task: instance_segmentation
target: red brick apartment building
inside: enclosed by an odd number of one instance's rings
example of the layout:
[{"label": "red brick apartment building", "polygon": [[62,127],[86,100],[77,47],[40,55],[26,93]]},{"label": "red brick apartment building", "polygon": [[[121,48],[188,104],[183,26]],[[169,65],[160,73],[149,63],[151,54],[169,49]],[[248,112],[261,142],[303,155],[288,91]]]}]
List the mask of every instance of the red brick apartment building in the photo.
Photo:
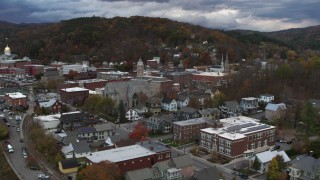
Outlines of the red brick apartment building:
[{"label": "red brick apartment building", "polygon": [[84,88],[76,87],[72,87],[74,88],[70,88],[60,89],[60,91],[61,101],[68,104],[77,105],[82,105],[87,97],[89,96],[89,90]]},{"label": "red brick apartment building", "polygon": [[194,141],[195,139],[199,137],[200,128],[201,129],[207,128],[206,127],[206,120],[203,118],[194,118],[196,119],[191,119],[183,121],[179,121],[173,122],[173,132],[174,140],[177,141],[185,142]]},{"label": "red brick apartment building", "polygon": [[259,120],[243,116],[233,117],[219,120],[223,124],[223,128],[206,128],[200,130],[200,146],[209,151],[210,152],[215,152],[220,155],[228,159],[233,159],[245,156],[250,156],[256,152],[263,149],[267,149],[271,146],[275,144],[275,127],[270,125],[259,123]]},{"label": "red brick apartment building", "polygon": [[27,101],[27,96],[19,92],[16,92],[12,93],[6,93],[4,97],[6,104],[11,107],[16,107],[21,106],[25,108],[28,106]]},{"label": "red brick apartment building", "polygon": [[[95,152],[91,153],[91,155],[86,157],[87,166],[88,165],[90,165],[94,163],[98,163],[104,161],[108,161],[116,164],[119,168],[122,174],[126,173],[124,172],[145,168],[150,168],[156,163],[167,159],[158,159],[155,152],[136,144],[136,145],[127,146],[113,149]],[[170,157],[170,154],[166,155]]]}]

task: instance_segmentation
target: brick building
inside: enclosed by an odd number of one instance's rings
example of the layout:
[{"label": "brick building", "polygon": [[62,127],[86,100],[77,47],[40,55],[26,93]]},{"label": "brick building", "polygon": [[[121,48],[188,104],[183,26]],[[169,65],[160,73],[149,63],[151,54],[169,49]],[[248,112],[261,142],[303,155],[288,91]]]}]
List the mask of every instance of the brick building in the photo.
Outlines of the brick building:
[{"label": "brick building", "polygon": [[275,143],[274,139],[275,137],[275,127],[270,125],[259,123],[259,120],[243,116],[237,116],[239,117],[234,117],[222,119],[220,121],[224,126],[220,128],[206,128],[200,130],[200,146],[204,148],[210,152],[215,152],[220,155],[228,159],[233,159],[245,156],[252,156],[255,152],[260,151],[263,149],[267,149]]},{"label": "brick building", "polygon": [[226,76],[227,75],[223,73],[211,72],[200,72],[196,73],[193,73],[192,75],[192,79],[193,81],[208,82],[212,84],[216,84],[223,80],[225,80]]},{"label": "brick building", "polygon": [[70,88],[60,89],[60,91],[61,101],[68,104],[78,105],[82,105],[87,97],[89,96],[89,90],[84,88],[76,87],[72,87],[74,88]]},{"label": "brick building", "polygon": [[221,127],[220,123],[217,121],[211,120],[204,118],[194,118],[196,119],[191,119],[183,121],[179,121],[173,122],[173,136],[175,141],[180,141],[184,142],[197,141],[199,138],[200,129],[203,129],[209,127]]},{"label": "brick building", "polygon": [[87,89],[94,90],[97,88],[104,88],[107,82],[106,80],[100,79],[92,79],[88,80],[79,80],[78,83],[81,87],[83,87]]},{"label": "brick building", "polygon": [[28,107],[27,100],[27,96],[19,92],[15,92],[13,93],[6,93],[4,97],[6,104],[11,107],[15,108],[20,106],[21,107],[27,108]]},{"label": "brick building", "polygon": [[37,112],[41,113],[42,108],[46,109],[47,110],[51,113],[60,113],[61,111],[62,103],[55,99],[52,99],[48,101],[38,101],[34,102],[36,103],[34,107],[34,112],[36,112],[37,114]]},{"label": "brick building", "polygon": [[27,75],[34,76],[37,74],[42,73],[44,73],[44,65],[32,64],[28,64],[30,65],[25,65],[24,67]]},{"label": "brick building", "polygon": [[[90,165],[94,163],[98,163],[104,161],[108,161],[116,164],[119,168],[122,174],[126,173],[124,172],[145,168],[150,168],[156,163],[162,161],[166,159],[158,159],[157,157],[157,153],[154,152],[146,148],[136,144],[136,145],[127,146],[113,149],[95,152],[91,153],[91,155],[86,157],[87,166],[88,165]],[[169,158],[170,158],[170,154],[168,153]]]}]

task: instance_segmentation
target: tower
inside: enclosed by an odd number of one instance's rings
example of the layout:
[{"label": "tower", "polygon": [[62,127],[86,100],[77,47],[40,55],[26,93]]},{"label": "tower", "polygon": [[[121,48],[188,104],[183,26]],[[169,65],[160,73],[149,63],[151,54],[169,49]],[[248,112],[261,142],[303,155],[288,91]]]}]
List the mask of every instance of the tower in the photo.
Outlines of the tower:
[{"label": "tower", "polygon": [[221,66],[221,71],[223,72],[225,68],[224,65],[224,59],[223,61],[224,57],[222,52]]},{"label": "tower", "polygon": [[230,68],[229,70],[229,64],[228,55],[228,51],[226,54],[225,68],[224,72],[225,70],[225,72],[229,72]]},{"label": "tower", "polygon": [[137,71],[136,69],[137,73],[137,77],[141,77],[144,76],[144,65],[142,60],[141,57],[137,63]]},{"label": "tower", "polygon": [[11,54],[11,50],[8,45],[7,45],[4,50],[4,54],[7,56],[10,56]]}]

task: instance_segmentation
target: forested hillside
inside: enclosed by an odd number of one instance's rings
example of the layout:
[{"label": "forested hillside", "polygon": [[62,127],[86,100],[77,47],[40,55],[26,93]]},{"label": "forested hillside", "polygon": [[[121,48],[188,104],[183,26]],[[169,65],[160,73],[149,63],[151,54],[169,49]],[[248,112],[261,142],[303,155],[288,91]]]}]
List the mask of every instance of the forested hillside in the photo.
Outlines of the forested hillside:
[{"label": "forested hillside", "polygon": [[[207,41],[209,45],[213,45],[217,50],[217,56],[221,57],[220,53],[228,51],[230,60],[235,61],[249,56],[253,56],[245,44],[219,30],[215,30],[161,18],[137,17],[124,18],[118,17],[110,19],[97,17],[83,18],[73,19],[51,24],[21,24],[19,25],[2,22],[0,28],[0,39],[3,40],[1,46],[5,46],[5,43],[9,43],[13,52],[22,56],[28,56],[39,60],[46,64],[54,60],[70,61],[86,59],[92,61],[91,64],[99,65],[104,61],[136,61],[140,58],[147,59],[157,56],[161,57],[162,62],[170,60],[170,53],[179,52],[184,52],[184,58],[190,58],[190,53],[200,53],[200,60],[194,64],[205,64],[208,56],[206,47],[201,46],[204,41]],[[3,39],[8,38],[7,42]]]}]

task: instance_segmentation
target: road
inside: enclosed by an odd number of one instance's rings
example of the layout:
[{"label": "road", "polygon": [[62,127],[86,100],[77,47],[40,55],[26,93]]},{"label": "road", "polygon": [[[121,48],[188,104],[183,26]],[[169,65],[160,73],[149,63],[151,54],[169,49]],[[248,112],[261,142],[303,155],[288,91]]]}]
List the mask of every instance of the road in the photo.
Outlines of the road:
[{"label": "road", "polygon": [[[7,153],[10,162],[17,173],[18,177],[22,179],[36,179],[38,174],[42,172],[38,171],[34,171],[27,168],[27,163],[26,159],[23,158],[22,151],[22,147],[25,147],[25,144],[20,142],[20,132],[17,132],[16,128],[18,127],[18,124],[16,123],[15,116],[11,116],[11,120],[10,117],[7,112],[3,113],[9,122],[11,126],[10,128],[9,129],[10,143],[13,147],[14,151],[14,153]],[[16,127],[12,127],[12,126],[14,126]],[[22,115],[24,114],[19,114]]]}]

